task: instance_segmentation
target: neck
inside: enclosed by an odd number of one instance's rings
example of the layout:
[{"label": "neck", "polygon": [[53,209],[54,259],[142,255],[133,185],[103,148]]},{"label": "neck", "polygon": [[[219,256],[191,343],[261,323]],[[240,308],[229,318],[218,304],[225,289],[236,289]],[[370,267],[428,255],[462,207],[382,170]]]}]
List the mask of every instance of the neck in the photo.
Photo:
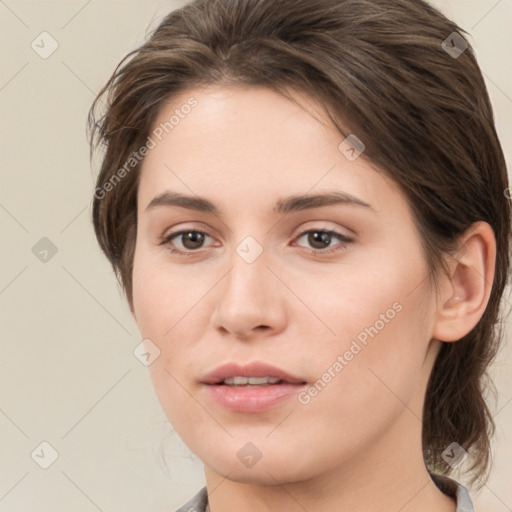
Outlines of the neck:
[{"label": "neck", "polygon": [[344,462],[333,467],[328,465],[322,473],[300,479],[283,477],[272,473],[272,468],[261,467],[255,466],[247,476],[237,474],[235,470],[226,472],[232,479],[228,479],[205,465],[205,474],[211,512],[230,512],[237,509],[246,512],[276,512],[284,510],[292,512],[318,512],[328,510],[349,510],[353,512],[366,512],[370,510],[399,510],[403,512],[455,512],[456,506],[455,501],[441,492],[432,480],[424,464],[421,446],[421,421],[409,410],[404,410],[401,420],[402,424],[380,438],[375,445],[364,447],[353,456],[348,456]]}]

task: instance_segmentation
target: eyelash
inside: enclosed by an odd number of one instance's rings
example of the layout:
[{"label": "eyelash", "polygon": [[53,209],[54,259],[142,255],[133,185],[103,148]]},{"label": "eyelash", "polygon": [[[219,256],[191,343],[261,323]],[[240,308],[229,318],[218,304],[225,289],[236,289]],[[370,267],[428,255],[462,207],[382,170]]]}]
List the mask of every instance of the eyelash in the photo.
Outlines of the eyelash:
[{"label": "eyelash", "polygon": [[[346,250],[348,245],[354,240],[334,230],[320,229],[309,229],[299,234],[296,238],[297,240],[310,233],[324,233],[332,237],[338,238],[342,243],[334,248],[324,250],[320,249],[310,249],[310,253],[314,255],[325,255],[340,252]],[[186,229],[168,235],[161,238],[159,245],[163,246],[164,245],[170,244],[173,239],[187,233],[200,233],[209,237],[208,233],[200,229]],[[183,256],[196,256],[200,249],[184,251],[179,250],[168,247],[168,249],[171,253]]]}]

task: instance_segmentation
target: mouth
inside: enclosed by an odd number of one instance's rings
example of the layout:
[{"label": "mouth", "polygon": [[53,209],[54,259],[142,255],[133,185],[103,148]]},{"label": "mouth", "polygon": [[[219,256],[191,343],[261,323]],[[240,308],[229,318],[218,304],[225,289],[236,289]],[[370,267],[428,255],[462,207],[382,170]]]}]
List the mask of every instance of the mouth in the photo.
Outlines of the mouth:
[{"label": "mouth", "polygon": [[279,368],[263,363],[256,362],[245,365],[234,363],[229,363],[217,368],[203,378],[202,383],[205,387],[209,397],[222,406],[233,411],[254,413],[266,411],[275,407],[297,394],[307,383],[305,380],[290,374]]},{"label": "mouth", "polygon": [[259,386],[283,384],[306,384],[305,380],[291,374],[275,366],[260,362],[254,362],[245,364],[234,363],[228,363],[216,368],[202,379],[202,383],[210,385],[243,386]]},{"label": "mouth", "polygon": [[234,377],[229,377],[220,382],[217,383],[217,385],[223,385],[231,387],[244,388],[250,388],[266,386],[279,384],[287,382],[279,378],[266,376],[267,377],[255,377],[233,376]]}]

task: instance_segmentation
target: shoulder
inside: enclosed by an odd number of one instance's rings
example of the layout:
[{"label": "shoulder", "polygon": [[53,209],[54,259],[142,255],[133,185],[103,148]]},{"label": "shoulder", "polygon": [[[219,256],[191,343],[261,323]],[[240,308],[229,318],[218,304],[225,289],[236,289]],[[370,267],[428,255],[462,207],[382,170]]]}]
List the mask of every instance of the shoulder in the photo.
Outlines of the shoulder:
[{"label": "shoulder", "polygon": [[176,512],[205,512],[206,506],[208,502],[208,498],[207,491],[206,487],[203,487],[197,494],[192,497],[189,501],[179,508]]},{"label": "shoulder", "polygon": [[468,491],[463,485],[452,479],[442,475],[431,473],[430,476],[438,488],[444,493],[456,499],[457,505],[456,512],[474,512],[474,507]]},{"label": "shoulder", "polygon": [[[456,512],[474,512],[473,503],[467,490],[463,485],[448,477],[431,473],[431,478],[439,489],[446,494],[456,499],[457,505]],[[186,503],[175,512],[205,512],[208,501],[207,489],[204,487]]]}]

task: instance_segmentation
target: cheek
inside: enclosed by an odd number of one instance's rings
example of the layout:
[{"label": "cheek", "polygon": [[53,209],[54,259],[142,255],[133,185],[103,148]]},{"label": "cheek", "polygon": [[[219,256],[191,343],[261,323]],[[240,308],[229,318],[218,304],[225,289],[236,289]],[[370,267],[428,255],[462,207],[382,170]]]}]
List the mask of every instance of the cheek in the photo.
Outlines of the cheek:
[{"label": "cheek", "polygon": [[195,335],[193,329],[200,328],[197,322],[196,310],[193,306],[198,304],[202,290],[196,290],[190,280],[181,278],[179,273],[170,276],[169,268],[140,251],[136,255],[134,261],[133,286],[133,301],[138,329],[143,339],[149,339],[160,351],[159,355],[148,367],[155,392],[169,421],[178,429],[183,421],[185,423],[198,413],[184,388],[189,385],[184,378],[193,374],[194,351],[190,348]]},{"label": "cheek", "polygon": [[[419,379],[430,339],[430,327],[432,308],[430,287],[426,277],[428,273],[420,254],[409,250],[410,258],[405,262],[393,253],[378,260],[378,265],[360,260],[360,267],[356,267],[325,283],[309,296],[314,299],[308,304],[336,334],[328,336],[315,346],[313,365],[316,379],[320,379],[319,390],[327,381],[330,391],[324,394],[324,407],[331,403],[358,409],[373,406],[380,396],[394,400],[392,392],[386,391],[386,385],[401,396],[410,396]],[[306,293],[307,286],[312,286],[310,281],[302,287],[302,293]]]},{"label": "cheek", "polygon": [[[417,394],[424,382],[424,362],[428,344],[421,330],[422,319],[414,300],[402,299],[392,313],[388,310],[387,323],[378,316],[369,314],[367,323],[361,328],[362,316],[356,321],[348,315],[340,318],[337,324],[339,331],[348,333],[335,342],[317,346],[314,355],[314,381],[299,398],[295,419],[306,430],[316,425],[323,425],[324,441],[329,448],[327,458],[332,456],[332,464],[351,453],[363,450],[365,445],[381,437],[403,412],[414,422],[421,417],[421,408],[417,406]],[[378,300],[373,303],[376,312],[386,314],[386,308],[380,308]]]},{"label": "cheek", "polygon": [[160,354],[149,367],[155,391],[170,421],[179,422],[182,417],[174,413],[181,410],[186,418],[186,413],[193,405],[190,400],[190,395],[185,392],[183,386],[188,386],[190,377],[197,374],[196,362],[198,355],[196,343],[204,337],[208,322],[208,315],[204,313],[208,297],[205,293],[214,283],[209,284],[204,280],[199,280],[192,275],[192,266],[178,269],[171,267],[162,256],[151,255],[142,248],[136,252],[134,261],[133,284],[133,304],[138,328],[142,338],[148,339],[158,347]]},{"label": "cheek", "polygon": [[[425,301],[427,291],[418,277],[423,274],[420,266],[414,264],[386,265],[380,260],[379,265],[371,264],[342,268],[328,276],[305,279],[296,275],[290,280],[294,283],[294,292],[298,297],[302,297],[309,310],[304,309],[309,321],[320,327],[324,339],[337,344],[337,350],[349,349],[351,341],[356,339],[364,345],[373,339],[395,338],[395,347],[401,338],[407,338],[423,326],[428,307]],[[294,322],[301,322],[301,315],[293,315]],[[296,300],[296,312],[303,309]]]},{"label": "cheek", "polygon": [[162,340],[173,337],[175,332],[180,330],[182,324],[190,321],[195,313],[195,307],[200,303],[205,291],[205,283],[194,279],[191,265],[189,270],[170,266],[162,253],[151,254],[142,247],[136,249],[134,261],[133,278],[133,303],[138,326],[142,336]]},{"label": "cheek", "polygon": [[[346,333],[332,346],[321,350],[322,364],[317,373],[319,394],[311,400],[311,408],[319,417],[327,413],[333,426],[352,432],[355,428],[363,433],[378,430],[390,422],[403,410],[404,404],[416,403],[418,389],[424,384],[425,372],[425,357],[429,347],[428,320],[423,294],[429,293],[425,286],[421,286],[411,294],[408,286],[390,287],[371,303],[367,303],[363,314],[355,312],[343,318],[337,323],[340,332]],[[421,417],[421,409],[411,405],[416,415]]]}]

